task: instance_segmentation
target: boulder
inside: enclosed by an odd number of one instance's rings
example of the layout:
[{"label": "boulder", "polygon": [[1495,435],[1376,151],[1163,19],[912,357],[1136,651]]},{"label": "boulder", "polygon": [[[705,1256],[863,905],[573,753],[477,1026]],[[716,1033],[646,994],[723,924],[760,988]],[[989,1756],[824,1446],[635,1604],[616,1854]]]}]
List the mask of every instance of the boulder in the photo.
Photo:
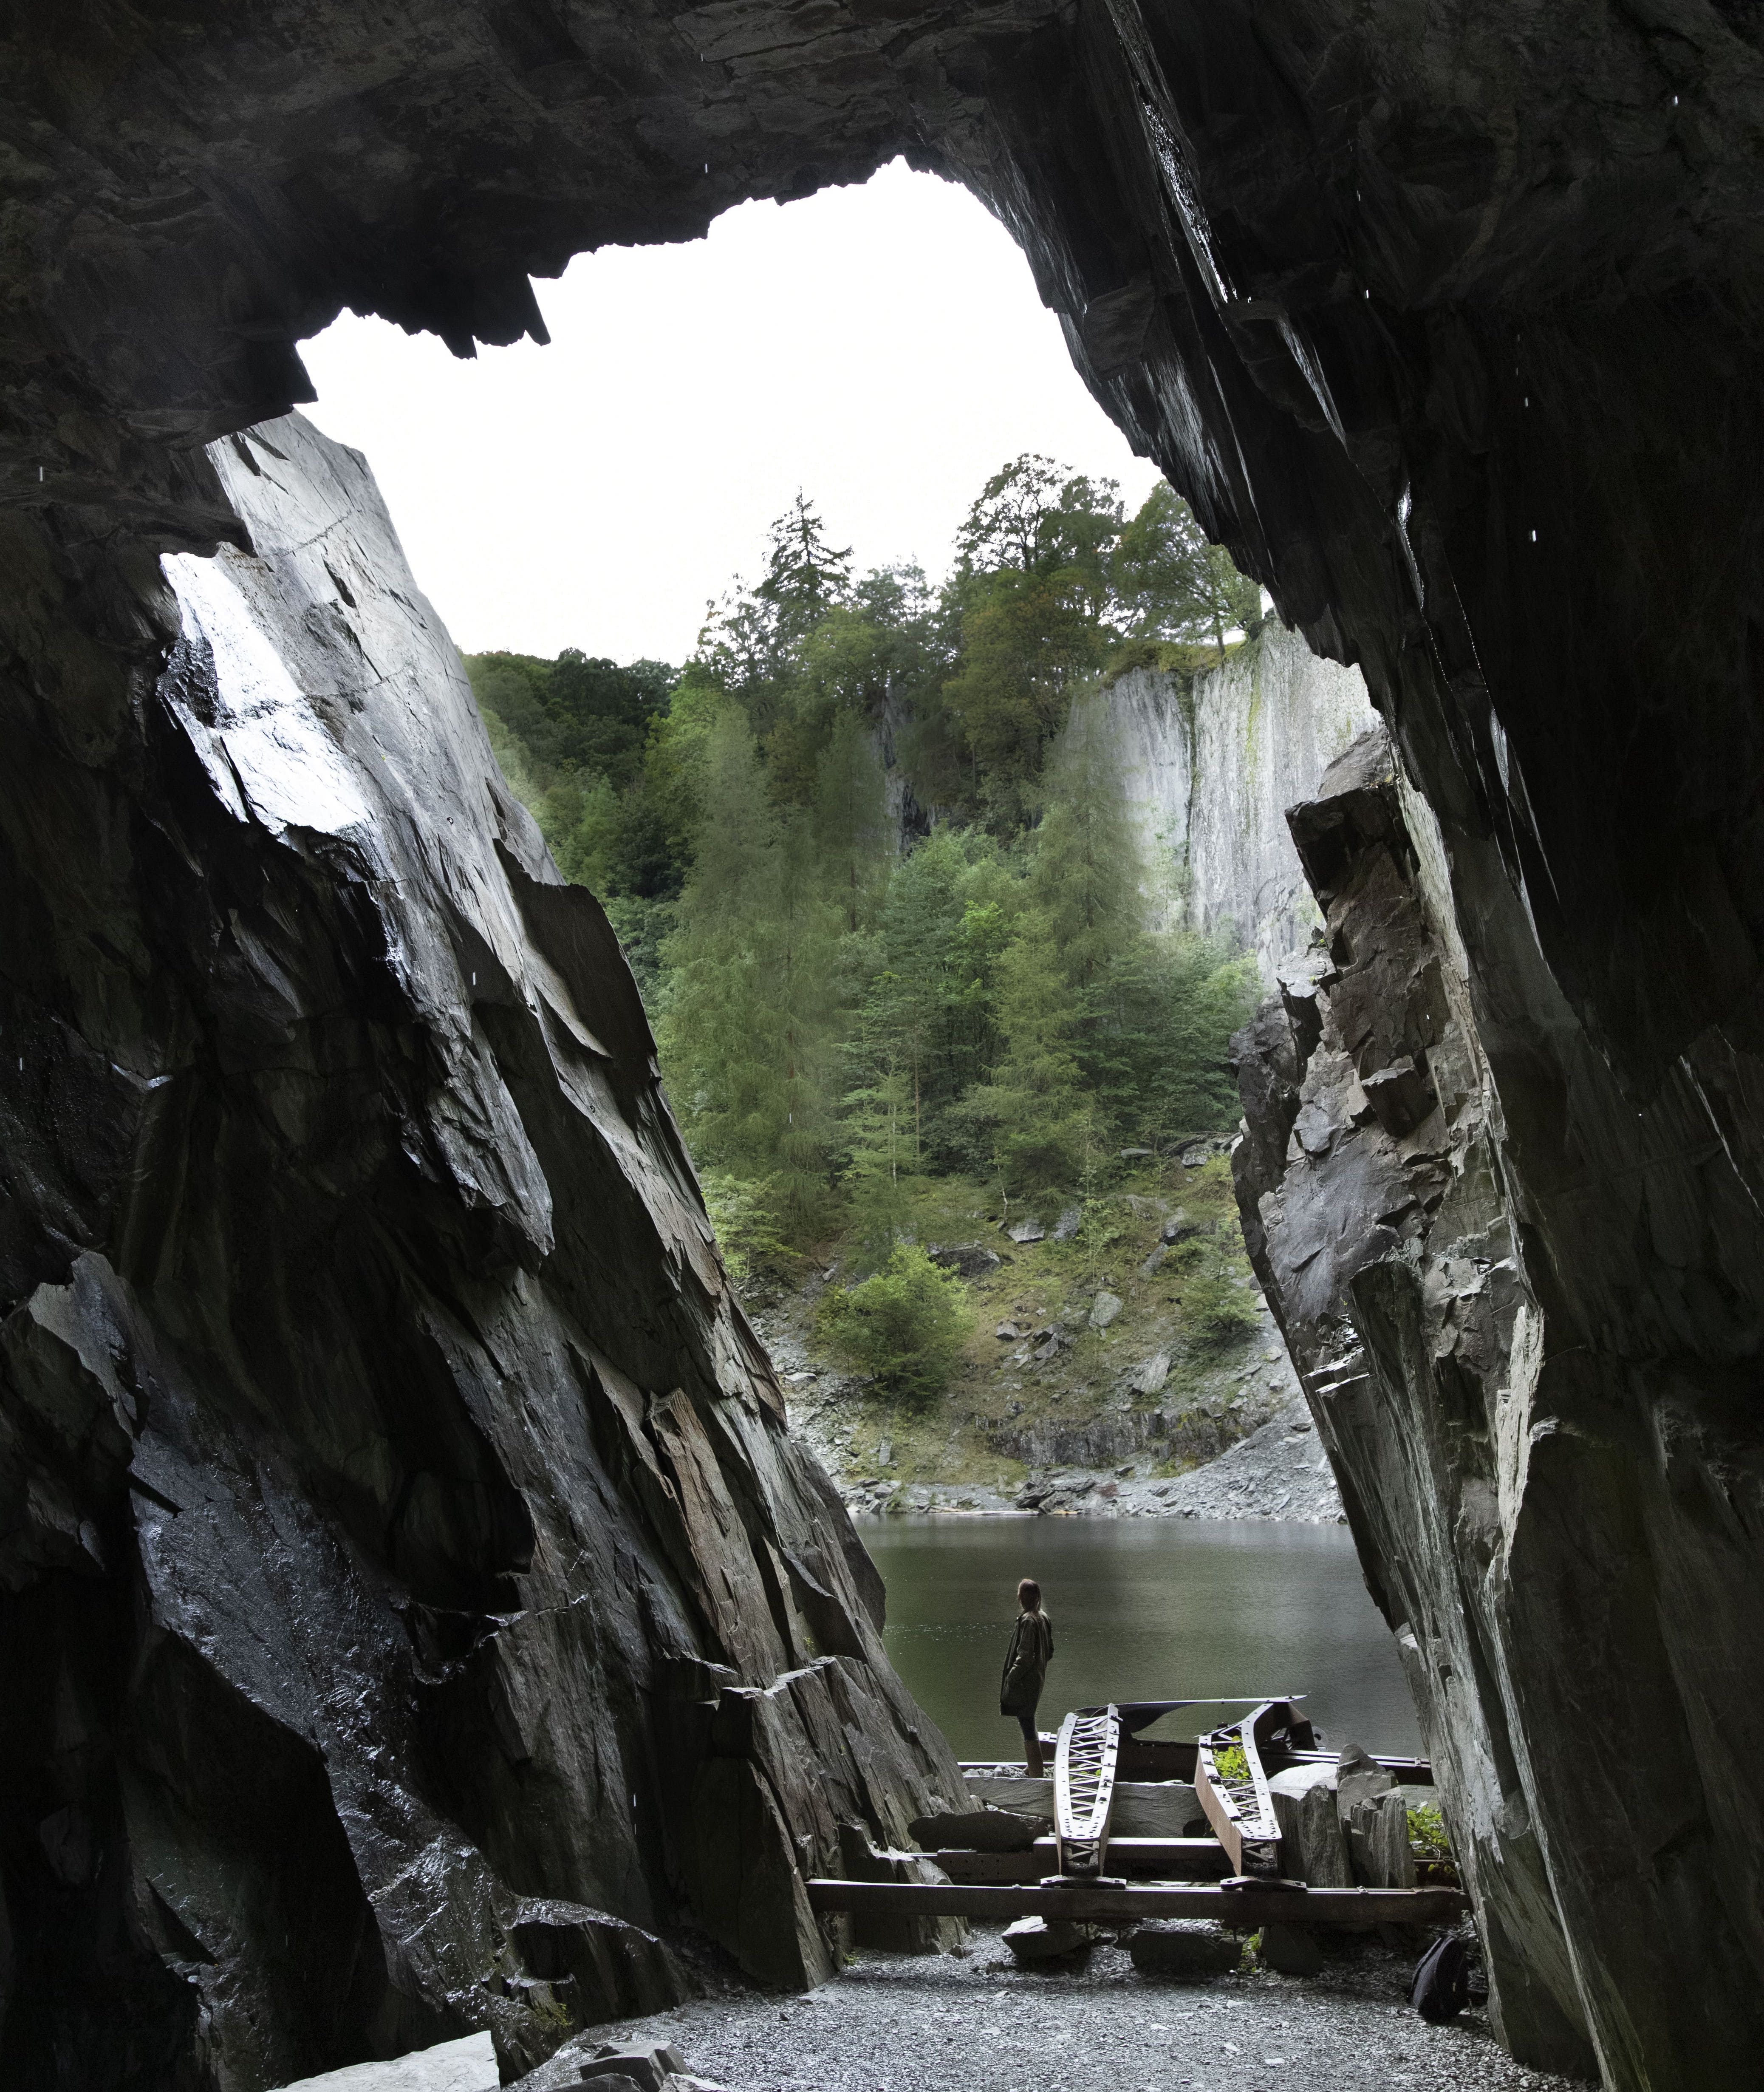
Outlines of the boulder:
[{"label": "boulder", "polygon": [[1026,1218],[1012,1224],[1007,1230],[1009,1238],[1020,1246],[1040,1242],[1045,1238],[1046,1231],[1039,1222],[1032,1218]]},{"label": "boulder", "polygon": [[1003,1940],[1019,1962],[1037,1962],[1061,1958],[1089,1949],[1098,1935],[1093,1927],[1063,1919],[1030,1917],[1016,1920],[1005,1928]]},{"label": "boulder", "polygon": [[1359,1744],[1349,1743],[1339,1754],[1334,1784],[1339,1807],[1344,1819],[1349,1809],[1356,1804],[1391,1792],[1397,1785],[1394,1774],[1378,1763]]},{"label": "boulder", "polygon": [[1082,1219],[1082,1210],[1080,1205],[1072,1204],[1063,1208],[1052,1232],[1052,1239],[1063,1243],[1073,1239],[1080,1232]]},{"label": "boulder", "polygon": [[677,2051],[671,2047],[650,2044],[606,2042],[596,2047],[592,2055],[580,2065],[580,2081],[595,2085],[597,2092],[623,2092],[624,2085],[634,2085],[640,2092],[660,2092],[668,2077],[685,2074],[686,2064]]},{"label": "boulder", "polygon": [[955,1273],[964,1279],[973,1280],[983,1277],[1000,1268],[1001,1260],[997,1252],[978,1243],[955,1245],[930,1245],[926,1253],[929,1261],[941,1269]]},{"label": "boulder", "polygon": [[1347,1812],[1344,1828],[1356,1880],[1368,1887],[1408,1889],[1417,1886],[1417,1875],[1408,1830],[1407,1803],[1401,1792],[1388,1791],[1351,1804]]},{"label": "boulder", "polygon": [[1282,1922],[1271,1922],[1262,1926],[1257,1952],[1262,1962],[1279,1973],[1297,1977],[1312,1977],[1320,1973],[1324,1961],[1313,1930],[1308,1926]]},{"label": "boulder", "polygon": [[390,2060],[356,2064],[300,2080],[280,2088],[280,2092],[495,2092],[500,2080],[494,2040],[488,2031],[481,2031]]},{"label": "boulder", "polygon": [[1162,1242],[1167,1246],[1175,1244],[1198,1232],[1197,1226],[1184,1210],[1180,1208],[1165,1221],[1162,1230]]},{"label": "boulder", "polygon": [[1141,1276],[1149,1278],[1155,1275],[1167,1254],[1167,1247],[1160,1243],[1149,1253],[1141,1267]]},{"label": "boulder", "polygon": [[1171,1368],[1171,1359],[1167,1351],[1160,1351],[1145,1361],[1132,1377],[1129,1384],[1134,1392],[1143,1396],[1150,1396],[1160,1392],[1168,1377]]},{"label": "boulder", "polygon": [[1268,1786],[1282,1840],[1281,1874],[1319,1887],[1346,1887],[1354,1883],[1347,1838],[1336,1805],[1335,1765],[1292,1767],[1270,1776]]},{"label": "boulder", "polygon": [[1170,1980],[1203,1981],[1235,1973],[1241,1964],[1242,1942],[1220,1927],[1206,1921],[1164,1921],[1140,1926],[1127,1943],[1134,1967],[1143,1975]]},{"label": "boulder", "polygon": [[1098,1330],[1107,1329],[1121,1314],[1124,1304],[1121,1299],[1107,1291],[1101,1291],[1097,1295],[1089,1318],[1089,1326]]},{"label": "boulder", "polygon": [[915,1819],[909,1826],[910,1835],[925,1851],[964,1850],[998,1853],[1028,1852],[1046,1829],[1045,1820],[1003,1809],[990,1807],[972,1811],[929,1816]]},{"label": "boulder", "polygon": [[[848,1819],[838,1826],[840,1869],[847,1879],[876,1882],[942,1884],[949,1878],[923,1853],[878,1847],[865,1824]],[[848,1918],[852,1941],[859,1945],[902,1952],[947,1952],[961,1944],[967,1936],[967,1921],[962,1917],[868,1912]]]}]

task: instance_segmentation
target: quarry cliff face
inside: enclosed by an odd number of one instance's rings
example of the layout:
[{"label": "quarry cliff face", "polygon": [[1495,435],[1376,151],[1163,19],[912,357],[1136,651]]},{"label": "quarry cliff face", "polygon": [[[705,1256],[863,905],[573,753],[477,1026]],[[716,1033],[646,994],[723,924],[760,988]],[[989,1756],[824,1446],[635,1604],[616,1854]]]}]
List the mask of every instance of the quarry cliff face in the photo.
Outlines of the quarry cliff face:
[{"label": "quarry cliff face", "polygon": [[[1759,681],[1764,536],[1764,67],[1755,13],[1736,5],[1285,0],[697,9],[189,5],[134,13],[94,0],[0,24],[6,414],[0,431],[0,1001],[7,1676],[0,1841],[11,1926],[0,2061],[53,2085],[263,2083],[276,2027],[325,2024],[358,2051],[477,2008],[519,2055],[566,1977],[604,1999],[618,1964],[675,1979],[623,1930],[696,1903],[727,1939],[792,1941],[798,1791],[872,1821],[947,1770],[874,1656],[862,1571],[778,1433],[764,1372],[714,1276],[618,957],[403,679],[348,674],[364,599],[417,646],[425,617],[382,542],[274,602],[300,542],[248,513],[278,419],[305,393],[294,344],[347,303],[468,345],[541,331],[525,278],[596,242],[688,237],[729,202],[858,177],[896,152],[973,188],[1017,234],[1094,392],[1318,651],[1362,671],[1405,781],[1355,784],[1304,848],[1331,922],[1326,970],[1266,1062],[1300,1096],[1250,1189],[1302,1361],[1369,1362],[1334,1437],[1373,1578],[1409,1636],[1498,1957],[1501,2030],[1522,2059],[1595,2066],[1613,2087],[1749,2087],[1764,2037],[1759,1794],[1748,1746],[1764,1589],[1764,792]],[[299,693],[336,704],[309,732],[231,609],[228,584]]]},{"label": "quarry cliff face", "polygon": [[1280,962],[1305,946],[1321,919],[1286,823],[1286,809],[1309,797],[1329,764],[1378,719],[1358,672],[1320,658],[1296,634],[1271,620],[1221,664],[1186,677],[1149,668],[1127,672],[1110,685],[1102,700],[1120,754],[1128,807],[1147,860],[1167,879],[1175,923],[1205,935],[1225,937],[1255,955],[1265,987],[1272,987]]},{"label": "quarry cliff face", "polygon": [[657,1073],[645,1015],[597,902],[560,880],[496,768],[456,655],[413,582],[362,460],[290,416],[227,441],[211,461],[253,554],[170,555],[136,574],[140,670],[97,765],[28,741],[10,765],[9,952],[68,969],[59,1006],[13,977],[4,1027],[40,1078],[56,1152],[31,1153],[30,1087],[11,1096],[7,1244],[11,1309],[0,1332],[0,1640],[11,1690],[0,1729],[9,1797],[5,2074],[18,2083],[263,2085],[487,2026],[509,2068],[536,2064],[571,2027],[678,1999],[696,1981],[669,1941],[715,1942],[757,1977],[797,1986],[825,1976],[837,1945],[807,1912],[801,1874],[841,1866],[841,1838],[901,1844],[911,1818],[961,1794],[960,1772],[882,1657],[881,1585],[825,1475],[786,1433],[777,1382],[726,1281]]}]

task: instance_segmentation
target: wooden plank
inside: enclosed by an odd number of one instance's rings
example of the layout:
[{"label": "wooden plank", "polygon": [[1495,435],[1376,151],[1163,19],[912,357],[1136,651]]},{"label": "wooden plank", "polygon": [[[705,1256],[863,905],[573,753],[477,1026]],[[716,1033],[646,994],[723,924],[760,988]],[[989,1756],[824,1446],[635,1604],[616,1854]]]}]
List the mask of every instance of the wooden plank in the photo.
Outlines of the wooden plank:
[{"label": "wooden plank", "polygon": [[[1290,1702],[1266,1701],[1241,1722],[1218,1729],[1201,1740],[1197,1753],[1196,1793],[1238,1874],[1273,1876],[1278,1874],[1279,1834],[1261,1754],[1265,1740],[1284,1731],[1293,1716]],[[1254,1802],[1253,1811],[1242,1805],[1230,1791],[1217,1766],[1215,1753],[1230,1746],[1243,1752]]]},{"label": "wooden plank", "polygon": [[1215,1770],[1210,1750],[1203,1744],[1197,1753],[1195,1785],[1197,1798],[1227,1857],[1231,1874],[1243,1873],[1243,1841],[1237,1810]]},{"label": "wooden plank", "polygon": [[806,1884],[811,1907],[822,1913],[843,1912],[921,1917],[962,1916],[1003,1922],[1024,1915],[1089,1920],[1147,1921],[1162,1918],[1203,1918],[1253,1929],[1268,1921],[1303,1925],[1443,1924],[1453,1921],[1470,1907],[1462,1891],[1451,1889],[1308,1889],[1258,1885],[1240,1888],[1199,1883],[1132,1883],[1119,1886],[1078,1881],[1055,1885],[925,1884],[813,1879]]},{"label": "wooden plank", "polygon": [[[1179,1839],[1116,1837],[1111,1835],[1108,1847],[1108,1866],[1113,1874],[1169,1881],[1217,1880],[1233,1870],[1219,1843],[1213,1838]],[[1011,1853],[986,1853],[961,1850],[938,1850],[925,1856],[956,1881],[965,1882],[1037,1882],[1058,1870],[1057,1841],[1046,1838],[1037,1840],[1033,1849]]]}]

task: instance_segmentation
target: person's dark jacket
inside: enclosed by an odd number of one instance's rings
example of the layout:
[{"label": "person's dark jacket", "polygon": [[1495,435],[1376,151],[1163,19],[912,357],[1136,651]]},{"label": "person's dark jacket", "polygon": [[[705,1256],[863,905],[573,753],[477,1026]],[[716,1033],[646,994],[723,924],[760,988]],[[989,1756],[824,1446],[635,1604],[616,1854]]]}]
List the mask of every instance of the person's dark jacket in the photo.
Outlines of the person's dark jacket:
[{"label": "person's dark jacket", "polygon": [[1024,1611],[1018,1616],[1005,1662],[1000,1697],[1000,1714],[1011,1717],[1033,1715],[1043,1688],[1047,1666],[1055,1650],[1050,1621],[1044,1611]]}]

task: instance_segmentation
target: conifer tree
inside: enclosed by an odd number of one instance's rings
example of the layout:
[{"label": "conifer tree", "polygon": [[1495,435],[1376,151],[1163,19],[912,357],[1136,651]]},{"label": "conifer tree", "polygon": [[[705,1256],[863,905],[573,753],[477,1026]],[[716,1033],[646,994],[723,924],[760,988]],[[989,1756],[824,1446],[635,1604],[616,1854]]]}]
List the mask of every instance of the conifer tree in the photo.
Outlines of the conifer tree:
[{"label": "conifer tree", "polygon": [[868,925],[888,875],[890,838],[882,769],[866,722],[849,710],[836,714],[817,765],[812,823],[828,900],[839,912],[847,934],[856,934]]},{"label": "conifer tree", "polygon": [[770,607],[783,638],[790,642],[799,639],[834,607],[846,600],[851,591],[851,548],[833,548],[817,510],[800,490],[790,507],[771,526],[766,574],[753,592],[759,599]]},{"label": "conifer tree", "polygon": [[695,866],[678,902],[678,925],[663,947],[671,979],[660,1042],[672,1096],[697,1155],[739,1177],[770,1183],[781,1212],[798,1231],[810,1225],[825,1201],[828,1181],[826,1069],[832,1040],[830,914],[819,893],[811,840],[800,816],[782,823],[770,804],[751,729],[740,710],[727,707],[709,733]]},{"label": "conifer tree", "polygon": [[1121,754],[1104,707],[1094,698],[1076,702],[1046,772],[1042,818],[1035,835],[1031,899],[1045,914],[1059,957],[1061,969],[1085,1022],[1092,1022],[1101,1005],[1109,967],[1141,933],[1145,910],[1141,841],[1127,810]]},{"label": "conifer tree", "polygon": [[990,1083],[975,1086],[971,1104],[992,1122],[995,1162],[1007,1190],[1012,1192],[1072,1183],[1079,1174],[1086,1148],[1093,1140],[1095,1107],[1085,1087],[1077,1047],[1077,1022],[1052,926],[1042,910],[1027,909],[1001,962],[998,1017],[1004,1052]]}]

